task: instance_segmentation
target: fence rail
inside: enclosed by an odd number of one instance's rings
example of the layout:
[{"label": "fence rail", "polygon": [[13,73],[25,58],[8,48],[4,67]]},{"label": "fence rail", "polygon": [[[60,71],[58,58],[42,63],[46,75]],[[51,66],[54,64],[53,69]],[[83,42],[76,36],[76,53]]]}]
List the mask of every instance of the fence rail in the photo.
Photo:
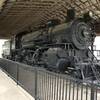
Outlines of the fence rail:
[{"label": "fence rail", "polygon": [[48,71],[42,68],[32,67],[28,65],[26,65],[19,63],[4,59],[0,59],[0,67],[8,74],[21,86],[32,95],[35,99],[36,100],[100,100],[100,87],[95,84],[96,83],[84,82],[70,77],[70,76],[62,74],[60,74]]}]

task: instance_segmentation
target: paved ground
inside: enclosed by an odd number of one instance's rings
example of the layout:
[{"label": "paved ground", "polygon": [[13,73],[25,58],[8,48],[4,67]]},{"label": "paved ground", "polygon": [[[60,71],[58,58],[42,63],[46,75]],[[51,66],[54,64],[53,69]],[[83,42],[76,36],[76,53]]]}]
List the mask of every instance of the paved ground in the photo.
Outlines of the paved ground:
[{"label": "paved ground", "polygon": [[32,96],[31,96],[19,86],[15,85],[17,84],[3,72],[2,71],[1,69],[0,72],[0,100],[34,100]]}]

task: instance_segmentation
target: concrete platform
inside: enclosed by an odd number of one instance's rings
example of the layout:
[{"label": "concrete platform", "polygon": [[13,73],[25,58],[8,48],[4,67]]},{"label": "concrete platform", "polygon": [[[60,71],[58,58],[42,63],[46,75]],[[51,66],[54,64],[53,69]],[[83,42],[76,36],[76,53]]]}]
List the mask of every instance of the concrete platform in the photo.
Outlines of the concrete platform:
[{"label": "concrete platform", "polygon": [[35,99],[24,90],[19,86],[9,77],[0,69],[0,100],[33,100]]}]

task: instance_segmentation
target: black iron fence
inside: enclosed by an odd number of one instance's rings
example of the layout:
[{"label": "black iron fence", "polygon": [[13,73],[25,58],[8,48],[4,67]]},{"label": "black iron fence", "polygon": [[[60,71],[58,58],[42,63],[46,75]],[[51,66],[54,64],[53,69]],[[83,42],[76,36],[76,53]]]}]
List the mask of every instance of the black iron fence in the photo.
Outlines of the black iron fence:
[{"label": "black iron fence", "polygon": [[19,63],[4,59],[0,59],[0,67],[9,75],[21,86],[26,90],[37,100],[100,100],[100,87],[94,83],[90,82],[85,82],[75,79],[74,79],[67,75],[61,74],[56,73],[48,71],[42,68],[33,67]]}]

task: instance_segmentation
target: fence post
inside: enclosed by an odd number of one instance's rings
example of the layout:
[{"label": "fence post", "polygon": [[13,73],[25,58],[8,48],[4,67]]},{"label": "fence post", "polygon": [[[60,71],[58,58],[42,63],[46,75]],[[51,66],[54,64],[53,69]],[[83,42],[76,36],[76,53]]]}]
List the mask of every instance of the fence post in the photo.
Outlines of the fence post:
[{"label": "fence post", "polygon": [[19,85],[19,67],[17,63],[17,85]]},{"label": "fence post", "polygon": [[37,100],[37,68],[35,68],[35,100]]},{"label": "fence post", "polygon": [[95,97],[95,87],[92,81],[91,88],[91,99],[89,100],[96,100]]}]

